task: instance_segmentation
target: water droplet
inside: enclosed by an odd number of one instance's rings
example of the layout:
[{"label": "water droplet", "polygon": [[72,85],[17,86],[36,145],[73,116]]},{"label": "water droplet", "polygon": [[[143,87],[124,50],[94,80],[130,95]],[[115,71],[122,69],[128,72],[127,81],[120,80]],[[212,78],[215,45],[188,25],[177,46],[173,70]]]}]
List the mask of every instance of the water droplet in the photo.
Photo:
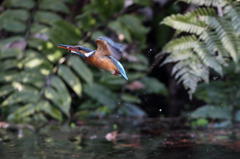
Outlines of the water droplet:
[{"label": "water droplet", "polygon": [[148,50],[148,54],[151,54],[152,53],[152,49],[151,48]]}]

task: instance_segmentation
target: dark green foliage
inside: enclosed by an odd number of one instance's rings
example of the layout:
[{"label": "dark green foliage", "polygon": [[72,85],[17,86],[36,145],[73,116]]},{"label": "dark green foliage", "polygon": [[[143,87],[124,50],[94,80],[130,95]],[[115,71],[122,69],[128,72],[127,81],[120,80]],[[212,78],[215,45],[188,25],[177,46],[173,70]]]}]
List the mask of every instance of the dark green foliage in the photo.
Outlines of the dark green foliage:
[{"label": "dark green foliage", "polygon": [[226,70],[225,68],[225,75],[223,79],[217,79],[220,77],[214,77],[215,81],[213,81],[212,80],[211,85],[201,84],[199,88],[196,93],[196,97],[207,102],[208,103],[212,105],[227,106],[235,106],[239,107],[240,92],[240,86],[239,81],[240,79],[238,75],[239,74],[239,70],[237,69],[235,64],[231,64]]},{"label": "dark green foliage", "polygon": [[[235,64],[230,64],[230,66],[224,70],[225,74],[223,78],[222,79],[217,76],[213,77],[214,81],[213,81],[209,84],[201,84],[196,92],[195,97],[207,103],[208,104],[204,106],[199,108],[191,114],[192,119],[193,118],[205,118],[216,119],[233,120],[237,120],[238,116],[237,111],[240,107],[240,97],[239,70],[237,69]],[[237,64],[237,68],[239,67]]]},{"label": "dark green foliage", "polygon": [[[137,95],[144,90],[137,91],[133,94],[130,90],[126,94],[127,84],[137,80],[141,81],[145,86],[144,91],[151,93],[168,93],[163,85],[153,78],[143,77],[145,76],[149,65],[146,57],[142,55],[129,53],[125,59],[125,64],[129,77],[129,81],[126,81],[120,77],[115,77],[108,73],[96,69],[85,64],[79,57],[72,55],[66,55],[67,53],[62,50],[56,48],[56,44],[62,43],[67,44],[79,44],[89,47],[95,48],[94,41],[97,36],[102,35],[110,36],[139,47],[132,51],[138,53],[145,48],[146,35],[149,29],[143,25],[144,18],[137,14],[125,14],[123,0],[114,1],[110,0],[94,0],[80,9],[82,14],[76,15],[70,12],[69,6],[74,2],[65,0],[43,0],[39,1],[29,0],[5,0],[3,3],[3,10],[0,16],[0,27],[1,33],[4,33],[0,42],[0,106],[3,111],[6,118],[11,121],[18,122],[45,121],[50,118],[61,121],[75,113],[82,114],[103,115],[117,111],[121,114],[145,114],[136,106],[140,101]],[[149,1],[135,1],[141,5],[147,5]],[[149,80],[153,82],[148,83]]]}]

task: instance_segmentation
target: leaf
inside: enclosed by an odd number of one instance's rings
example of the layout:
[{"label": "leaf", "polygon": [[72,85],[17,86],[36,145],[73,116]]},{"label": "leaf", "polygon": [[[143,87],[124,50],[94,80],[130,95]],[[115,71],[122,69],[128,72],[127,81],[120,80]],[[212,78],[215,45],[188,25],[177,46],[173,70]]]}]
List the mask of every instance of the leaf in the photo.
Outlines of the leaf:
[{"label": "leaf", "polygon": [[133,81],[144,77],[145,75],[145,73],[128,73],[128,75],[129,81]]},{"label": "leaf", "polygon": [[145,6],[149,6],[151,3],[151,1],[149,0],[134,0],[134,3]]},{"label": "leaf", "polygon": [[62,78],[63,76],[64,81],[71,87],[78,96],[81,96],[82,94],[82,86],[80,81],[72,71],[70,68],[64,65],[61,65],[59,68],[58,73]]},{"label": "leaf", "polygon": [[63,0],[42,0],[39,6],[40,9],[49,10],[59,12],[65,13],[69,13],[69,10],[67,6],[65,5]]},{"label": "leaf", "polygon": [[54,23],[53,27],[49,32],[50,37],[55,43],[60,44],[58,43],[69,44],[75,44],[80,40],[81,36],[81,32],[77,27],[72,24],[62,20]]},{"label": "leaf", "polygon": [[12,94],[6,99],[5,99],[1,105],[4,106],[10,106],[14,104],[21,103],[30,103],[35,102],[39,99],[38,92],[35,90],[26,90],[19,92],[15,92]]},{"label": "leaf", "polygon": [[31,83],[36,86],[39,87],[37,86],[42,86],[43,82],[43,75],[42,75],[37,71],[39,70],[35,70],[27,71],[27,70],[22,72],[16,71],[10,71],[4,72],[0,72],[0,81],[3,82],[15,82],[26,83],[24,84],[28,83]]},{"label": "leaf", "polygon": [[1,86],[0,89],[0,97],[2,98],[6,98],[3,96],[5,96],[13,92],[14,90],[14,88],[12,86],[8,85],[3,85],[5,86]]},{"label": "leaf", "polygon": [[68,65],[72,67],[77,74],[89,84],[91,84],[93,81],[93,75],[91,71],[82,60],[78,57],[71,56],[68,61]]},{"label": "leaf", "polygon": [[137,71],[146,71],[148,69],[148,65],[146,65],[139,63],[130,63],[126,65],[128,69],[133,69]]},{"label": "leaf", "polygon": [[106,74],[101,75],[100,82],[105,85],[114,86],[116,86],[118,88],[120,86],[124,85],[127,81],[123,78],[120,76],[113,76],[113,75],[108,73],[107,71]]},{"label": "leaf", "polygon": [[126,94],[126,93],[121,96],[121,97],[123,101],[130,103],[139,103],[137,104],[141,103],[141,100],[136,96],[130,94]]},{"label": "leaf", "polygon": [[63,118],[61,113],[58,109],[53,106],[48,102],[47,101],[43,101],[39,103],[38,102],[37,107],[39,107],[39,110],[43,111],[52,117],[60,121],[62,121]]},{"label": "leaf", "polygon": [[[49,29],[50,28],[46,28],[46,25],[41,24],[37,23],[34,23],[32,24],[30,30],[31,28],[31,33],[36,35],[33,36],[38,39],[39,39],[41,38],[35,36],[40,35],[47,37],[46,40],[48,37],[48,35],[46,35]],[[46,39],[42,38],[40,39],[44,40]],[[38,46],[39,48],[39,45]]]},{"label": "leaf", "polygon": [[10,60],[5,60],[1,62],[0,66],[1,66],[2,71],[9,71],[7,70],[17,68],[17,66],[13,65],[13,63],[17,63],[18,61],[19,60],[11,59],[12,60],[8,59]]},{"label": "leaf", "polygon": [[165,95],[169,94],[168,93],[167,89],[166,88],[161,82],[154,78],[148,77],[143,77],[145,78],[141,79],[141,82],[145,85],[145,89],[144,90],[149,93],[159,93]]},{"label": "leaf", "polygon": [[[175,15],[169,16],[164,19],[162,23],[169,26],[173,27],[173,28],[182,32],[184,32],[193,33],[198,35],[202,33],[202,32],[206,30],[206,24],[202,23],[201,21],[197,20],[196,16],[190,17],[187,15],[177,14]],[[200,13],[199,17],[201,15]]]},{"label": "leaf", "polygon": [[24,22],[25,21],[29,18],[29,14],[26,10],[18,9],[10,9],[8,10],[7,10],[0,15],[0,19],[1,23],[0,24],[0,28],[2,28],[6,30],[6,31],[15,32],[21,32],[25,30],[26,28],[26,26]]},{"label": "leaf", "polygon": [[119,114],[130,116],[135,117],[142,117],[146,116],[146,113],[141,109],[137,106],[133,104],[131,104],[127,103],[123,105],[119,110]]},{"label": "leaf", "polygon": [[23,9],[9,9],[5,11],[1,14],[1,18],[3,18],[7,20],[12,19],[13,21],[13,19],[22,21],[26,21],[29,17],[30,16],[28,11]]},{"label": "leaf", "polygon": [[26,27],[26,26],[23,22],[16,20],[13,19],[5,20],[3,22],[1,18],[0,19],[2,22],[2,26],[0,23],[0,28],[2,28],[6,30],[6,31],[13,32],[21,32],[25,31]]},{"label": "leaf", "polygon": [[219,7],[217,6],[222,7],[225,5],[226,5],[227,1],[223,0],[179,0],[187,3],[191,3],[197,5],[212,6]]},{"label": "leaf", "polygon": [[20,36],[10,36],[12,37],[5,38],[0,40],[0,47],[1,49],[0,50],[4,50],[7,48],[5,47],[12,43],[16,41],[20,41],[24,40],[24,38]]},{"label": "leaf", "polygon": [[40,66],[44,64],[45,61],[45,65],[47,63],[43,58],[38,52],[31,51],[27,51],[25,52],[29,55],[23,60],[24,66],[26,68],[32,69],[36,68],[36,69],[40,67]]},{"label": "leaf", "polygon": [[240,119],[240,112],[239,109],[236,113],[236,121],[238,121],[239,123]]},{"label": "leaf", "polygon": [[91,85],[85,85],[84,88],[84,92],[89,96],[96,100],[100,103],[111,108],[112,109],[114,109],[116,107],[116,103],[117,99],[116,95],[107,88],[101,85],[95,84],[95,83]]},{"label": "leaf", "polygon": [[[68,102],[64,101],[66,98],[65,96],[65,98],[61,95],[59,94],[62,92],[58,92],[56,91],[52,88],[48,88],[45,90],[45,94],[46,98],[52,101],[65,115],[69,116],[70,107],[70,103],[67,101]],[[68,96],[67,98],[69,98]]]},{"label": "leaf", "polygon": [[193,118],[204,118],[219,119],[223,119],[230,120],[231,118],[231,108],[229,107],[223,107],[210,105],[207,105],[203,106],[197,109],[193,112],[191,113],[190,117]]},{"label": "leaf", "polygon": [[4,1],[4,5],[8,6],[9,7],[17,7],[30,9],[34,7],[34,0],[23,0],[25,1],[21,0],[6,0],[8,1]]},{"label": "leaf", "polygon": [[118,20],[116,21],[111,22],[108,24],[109,28],[110,28],[115,31],[118,35],[124,35],[124,40],[125,38],[128,42],[132,42],[132,38],[129,30],[127,30],[129,29],[124,26],[126,25],[124,25],[119,21]]},{"label": "leaf", "polygon": [[21,120],[29,116],[34,114],[36,110],[36,106],[33,104],[28,104],[20,107],[11,114],[8,116],[8,120],[12,121],[16,120],[14,121],[17,121]]},{"label": "leaf", "polygon": [[35,17],[35,19],[34,20],[39,22],[42,23],[51,25],[53,24],[57,21],[61,20],[61,17],[59,15],[52,12],[44,11],[37,11]]},{"label": "leaf", "polygon": [[135,38],[139,38],[143,39],[145,34],[149,31],[149,29],[142,25],[141,22],[140,18],[135,17],[137,16],[129,15],[125,15],[119,18],[119,19],[133,34]]},{"label": "leaf", "polygon": [[71,97],[65,85],[62,80],[58,77],[56,76],[52,76],[50,79],[50,85],[51,83],[52,87],[47,87],[44,93],[46,97],[50,100],[64,113],[68,116],[69,116],[70,107],[71,101]]},{"label": "leaf", "polygon": [[69,94],[65,92],[68,92],[66,87],[64,83],[58,76],[54,75],[51,75],[49,81],[50,79],[50,85],[54,87],[53,88],[60,92],[67,94]]},{"label": "leaf", "polygon": [[105,20],[109,18],[116,13],[119,13],[123,7],[124,3],[124,0],[119,0],[115,1],[109,0],[93,0],[90,4],[83,8],[85,12],[90,11],[95,11],[92,13],[97,13],[101,20]]}]

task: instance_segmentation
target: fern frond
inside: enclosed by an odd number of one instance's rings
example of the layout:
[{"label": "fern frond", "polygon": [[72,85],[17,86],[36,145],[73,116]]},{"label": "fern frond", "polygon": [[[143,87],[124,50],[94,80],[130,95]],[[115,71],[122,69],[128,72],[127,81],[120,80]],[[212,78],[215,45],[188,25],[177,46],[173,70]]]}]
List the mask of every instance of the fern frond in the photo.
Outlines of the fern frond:
[{"label": "fern frond", "polygon": [[[230,0],[179,0],[181,1],[202,6],[208,6],[208,8],[198,8],[191,12],[184,14],[178,14],[170,16],[164,19],[163,23],[175,29],[178,33],[178,35],[184,32],[190,33],[190,35],[179,37],[181,38],[174,39],[167,43],[163,50],[170,54],[163,63],[164,64],[171,62],[176,62],[172,70],[172,73],[177,80],[182,83],[191,95],[195,90],[198,82],[203,81],[208,82],[209,78],[209,69],[212,69],[221,75],[223,74],[223,66],[227,66],[229,59],[233,59],[234,63],[239,61],[240,44],[239,40],[240,30],[240,7],[239,2],[234,2]],[[223,16],[218,17],[215,12],[216,8],[223,9]]]},{"label": "fern frond", "polygon": [[238,60],[237,52],[238,50],[238,46],[236,37],[235,37],[233,28],[226,20],[215,17],[207,16],[203,16],[199,18],[199,19],[203,21],[207,24],[213,29],[215,30],[219,39],[221,39],[222,44],[226,50],[227,50],[234,61],[237,62]]},{"label": "fern frond", "polygon": [[170,26],[177,30],[179,30],[183,32],[194,33],[198,35],[202,33],[205,29],[205,25],[201,22],[199,21],[191,20],[190,21],[191,17],[182,15],[180,14],[176,14],[178,15],[173,15],[168,17],[164,19],[162,23],[166,25]]},{"label": "fern frond", "polygon": [[204,43],[200,42],[199,41],[197,47],[194,48],[194,50],[206,66],[210,67],[211,68],[221,75],[223,74],[222,69],[221,63],[220,65],[216,60],[206,48],[206,45]]},{"label": "fern frond", "polygon": [[200,35],[205,29],[206,31],[206,25],[204,22],[200,21],[199,21],[197,17],[202,16],[216,16],[216,13],[214,9],[210,8],[199,8],[191,12],[189,12],[183,15],[182,14],[178,14],[170,16],[164,19],[162,23],[166,25],[170,26],[177,30],[184,32],[191,33],[195,33],[193,34]]},{"label": "fern frond", "polygon": [[190,36],[183,36],[183,37],[172,40],[168,43],[167,43],[163,49],[166,52],[180,51],[184,50],[191,49],[197,44],[197,37],[193,35],[188,35]]},{"label": "fern frond", "polygon": [[231,23],[233,27],[238,33],[239,35],[240,33],[240,9],[239,2],[235,2],[237,3],[230,4],[225,7],[224,12],[225,13],[227,17],[231,19]]},{"label": "fern frond", "polygon": [[217,61],[221,64],[225,66],[227,66],[226,59],[225,61],[224,57],[228,57],[228,53],[226,49],[223,46],[220,39],[218,37],[216,33],[217,32],[211,31],[206,31],[204,32],[199,36],[200,40],[204,42],[206,47],[206,48],[211,55],[215,56]]},{"label": "fern frond", "polygon": [[184,16],[189,18],[197,20],[197,17],[200,16],[217,16],[217,14],[215,10],[216,9],[205,7],[203,8],[198,8],[190,12],[185,13]]},{"label": "fern frond", "polygon": [[[196,57],[192,56],[194,58],[190,58],[186,60],[179,61],[174,67],[171,73],[176,75],[174,77],[177,79],[178,83],[183,83],[184,87],[188,90],[189,94],[194,93],[197,87],[197,83],[203,80],[207,82],[208,82],[208,77],[209,73],[205,66],[201,64],[201,63]],[[194,63],[194,67],[189,67],[193,65]],[[193,60],[196,58],[198,60]],[[199,67],[196,67],[197,66]]]},{"label": "fern frond", "polygon": [[215,6],[213,7],[221,6],[221,7],[225,6],[228,2],[227,0],[180,0],[180,1],[193,4],[203,6]]},{"label": "fern frond", "polygon": [[181,51],[173,52],[169,55],[168,56],[161,65],[164,65],[165,64],[179,61],[190,58],[192,55],[190,52],[190,50],[185,50]]}]

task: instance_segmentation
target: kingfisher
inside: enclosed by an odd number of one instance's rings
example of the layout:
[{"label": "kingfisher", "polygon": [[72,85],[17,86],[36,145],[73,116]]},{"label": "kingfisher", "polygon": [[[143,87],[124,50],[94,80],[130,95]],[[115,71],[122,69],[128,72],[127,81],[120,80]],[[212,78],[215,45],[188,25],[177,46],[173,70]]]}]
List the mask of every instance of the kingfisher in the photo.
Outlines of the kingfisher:
[{"label": "kingfisher", "polygon": [[95,50],[78,45],[72,45],[58,44],[58,48],[62,48],[68,50],[70,53],[79,55],[83,59],[88,63],[101,69],[108,71],[114,75],[121,75],[124,79],[128,80],[128,78],[125,70],[123,66],[119,61],[120,58],[125,48],[123,44],[118,43],[107,37],[103,36],[102,36],[96,39],[96,41],[97,49]]}]

